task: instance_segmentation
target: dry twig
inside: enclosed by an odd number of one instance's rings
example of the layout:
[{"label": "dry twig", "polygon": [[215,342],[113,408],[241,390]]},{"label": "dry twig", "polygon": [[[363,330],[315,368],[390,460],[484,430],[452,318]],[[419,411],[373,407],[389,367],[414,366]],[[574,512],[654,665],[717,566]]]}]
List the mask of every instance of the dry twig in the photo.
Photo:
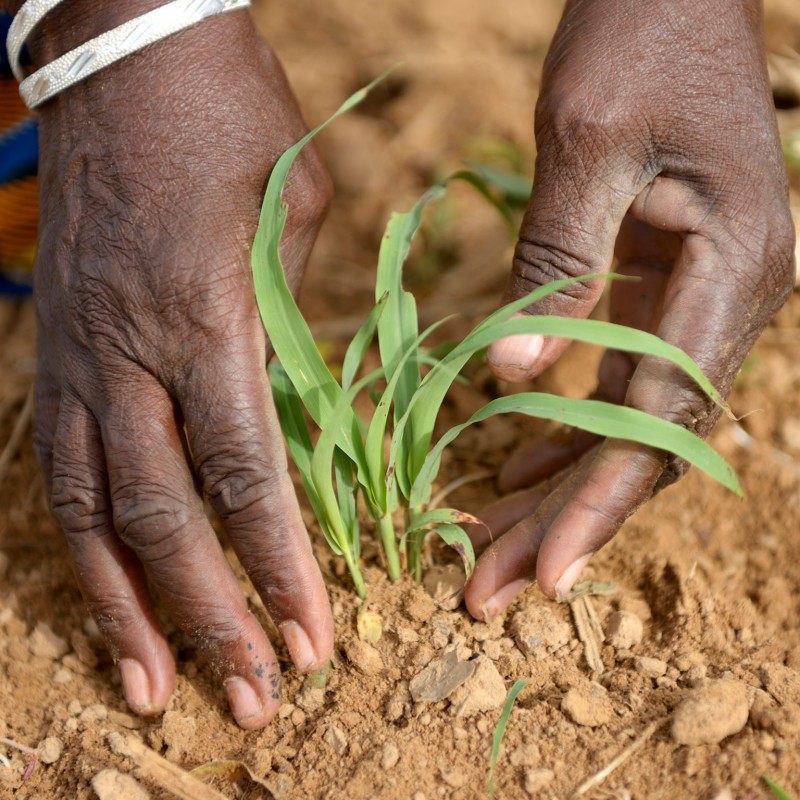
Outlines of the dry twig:
[{"label": "dry twig", "polygon": [[17,453],[30,424],[32,416],[33,406],[33,387],[31,387],[25,400],[25,402],[15,423],[10,437],[0,457],[0,485],[2,482],[9,465]]},{"label": "dry twig", "polygon": [[569,603],[578,636],[584,647],[584,654],[587,662],[592,672],[598,674],[602,673],[604,669],[599,643],[604,641],[604,633],[591,599],[591,595],[609,595],[615,593],[617,587],[613,584],[590,581],[585,581],[575,586],[567,598]]}]

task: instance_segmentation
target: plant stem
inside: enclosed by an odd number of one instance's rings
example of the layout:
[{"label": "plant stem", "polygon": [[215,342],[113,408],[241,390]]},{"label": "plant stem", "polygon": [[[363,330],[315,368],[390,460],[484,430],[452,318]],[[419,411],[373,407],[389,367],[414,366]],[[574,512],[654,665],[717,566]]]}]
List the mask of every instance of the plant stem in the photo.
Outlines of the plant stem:
[{"label": "plant stem", "polygon": [[[418,583],[422,582],[422,547],[425,537],[424,531],[415,530],[408,536],[408,570],[414,581]],[[414,529],[413,521],[422,513],[421,507],[415,507],[409,510],[409,518],[411,522],[408,527]]]},{"label": "plant stem", "polygon": [[380,518],[378,522],[380,535],[387,561],[387,570],[391,581],[396,581],[400,579],[402,572],[399,555],[397,540],[395,536],[394,526],[391,515],[385,515]]},{"label": "plant stem", "polygon": [[363,599],[365,598],[367,593],[365,583],[360,568],[358,560],[349,549],[345,549],[343,554],[355,586],[358,596]]}]

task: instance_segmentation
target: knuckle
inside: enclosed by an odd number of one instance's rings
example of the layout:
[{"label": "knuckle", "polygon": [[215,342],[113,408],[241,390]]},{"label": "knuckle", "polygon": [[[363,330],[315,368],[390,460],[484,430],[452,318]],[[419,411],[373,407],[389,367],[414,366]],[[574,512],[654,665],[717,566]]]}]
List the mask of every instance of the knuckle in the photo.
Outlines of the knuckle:
[{"label": "knuckle", "polygon": [[208,460],[202,465],[200,470],[204,492],[223,521],[231,521],[239,524],[243,524],[264,518],[265,509],[273,507],[280,498],[282,482],[279,475],[271,465],[261,459],[239,458],[231,453]]},{"label": "knuckle", "polygon": [[56,467],[53,477],[50,499],[52,512],[57,525],[67,535],[84,533],[101,527],[108,511],[105,495],[87,481],[83,481],[69,470]]},{"label": "knuckle", "polygon": [[168,496],[155,487],[139,487],[132,491],[118,493],[112,498],[114,523],[115,528],[122,541],[139,554],[150,563],[169,559],[180,550],[182,535],[190,525],[191,513],[185,502]]}]

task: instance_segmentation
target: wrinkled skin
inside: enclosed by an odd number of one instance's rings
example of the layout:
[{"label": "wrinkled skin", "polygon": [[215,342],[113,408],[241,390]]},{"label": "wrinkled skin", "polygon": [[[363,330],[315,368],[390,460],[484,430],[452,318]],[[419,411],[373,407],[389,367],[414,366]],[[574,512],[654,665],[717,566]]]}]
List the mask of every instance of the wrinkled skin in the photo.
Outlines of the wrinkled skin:
[{"label": "wrinkled skin", "polygon": [[[763,56],[760,6],[750,0],[710,0],[688,3],[659,0],[645,4],[630,0],[571,0],[546,58],[536,116],[537,165],[533,194],[523,222],[505,300],[510,301],[551,280],[606,271],[616,254],[619,272],[640,277],[639,283],[617,282],[611,286],[611,320],[652,332],[689,352],[723,394],[727,394],[747,351],[792,289],[794,234],[788,209],[787,188]],[[644,446],[578,434],[564,442],[526,444],[508,460],[500,476],[501,487],[507,491],[533,485],[531,490],[502,500],[485,514],[495,540],[479,560],[465,597],[469,611],[478,618],[497,616],[534,577],[546,596],[564,597],[590,556],[608,541],[636,508],[683,473],[686,465]],[[720,412],[684,375],[661,360],[608,352],[600,363],[597,397],[653,413],[706,436]],[[513,382],[531,379],[554,362],[567,346],[563,340],[522,337],[493,344],[488,358],[496,374]],[[578,285],[531,308],[530,312],[586,318],[603,288],[599,282]],[[535,484],[578,461],[548,486]],[[474,533],[479,548],[490,544],[485,533]]]},{"label": "wrinkled skin", "polygon": [[[332,650],[332,624],[325,590],[297,509],[263,368],[268,349],[252,296],[247,259],[265,181],[278,154],[304,131],[280,68],[241,12],[210,20],[123,61],[59,96],[41,112],[42,227],[35,288],[40,327],[35,440],[57,522],[66,535],[82,591],[120,668],[125,696],[134,711],[157,714],[174,688],[174,664],[151,607],[150,585],[176,621],[204,649],[225,687],[239,725],[257,729],[273,716],[279,702],[279,677],[273,649],[248,608],[202,511],[201,493],[210,500],[300,669],[320,668]],[[726,392],[748,348],[789,291],[792,241],[785,185],[761,51],[758,13],[741,0],[698,2],[594,0],[570,4],[549,56],[537,114],[538,163],[534,195],[524,223],[507,300],[552,278],[608,269],[616,243],[621,269],[644,280],[612,287],[614,320],[655,331],[692,354]],[[533,576],[551,597],[568,566],[605,543],[634,509],[683,470],[660,454],[634,445],[605,442],[551,493],[540,487],[489,512],[496,536],[506,532],[481,559],[467,591],[467,607],[478,618],[497,614]],[[684,378],[658,362],[609,353],[602,364],[598,394],[663,416],[706,434],[717,414]],[[329,184],[311,149],[293,172],[288,199],[292,210],[283,250],[290,280],[296,285],[325,209]],[[33,49],[37,62],[114,24],[114,5],[74,0],[49,17]],[[510,458],[501,478],[505,489],[522,487],[571,463],[592,443],[586,439]],[[498,343],[489,353],[498,374],[514,381],[535,376],[560,356],[564,342]],[[590,284],[531,310],[575,316],[588,315],[602,287]],[[131,0],[125,14],[142,13],[156,0]]]},{"label": "wrinkled skin", "polygon": [[[35,276],[40,362],[36,388],[36,442],[57,523],[66,535],[80,587],[120,669],[125,695],[133,710],[152,714],[164,709],[174,687],[174,665],[165,637],[153,614],[146,575],[171,615],[207,655],[224,686],[236,720],[245,728],[263,727],[280,704],[280,671],[272,646],[247,604],[203,511],[202,493],[220,516],[234,548],[286,642],[298,669],[321,669],[332,653],[332,619],[325,587],[301,519],[264,370],[268,350],[250,282],[249,254],[266,180],[277,157],[306,131],[275,56],[258,40],[247,13],[231,12],[187,31],[117,65],[47,105],[41,115],[42,226]],[[290,281],[296,285],[328,203],[329,181],[311,149],[292,173],[288,199],[292,209],[283,250]]]}]

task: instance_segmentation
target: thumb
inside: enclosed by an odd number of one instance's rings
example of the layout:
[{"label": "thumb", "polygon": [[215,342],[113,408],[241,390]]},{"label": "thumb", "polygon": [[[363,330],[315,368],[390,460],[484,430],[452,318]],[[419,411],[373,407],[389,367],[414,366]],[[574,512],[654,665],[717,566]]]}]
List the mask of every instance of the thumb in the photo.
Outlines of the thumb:
[{"label": "thumb", "polygon": [[[538,125],[539,146],[533,191],[523,221],[503,302],[509,303],[552,281],[606,272],[610,269],[616,237],[627,210],[642,187],[634,176],[643,172],[641,167],[633,168],[630,159],[618,153],[604,153],[597,140],[608,141],[594,126],[582,137],[575,132],[588,127],[575,125],[567,133],[557,133],[556,126]],[[514,382],[530,380],[552,364],[570,343],[562,338],[533,335],[514,335],[500,340],[489,346],[488,357],[490,368],[499,378]],[[603,280],[571,284],[525,309],[524,313],[586,318],[594,308],[603,289]]]}]

